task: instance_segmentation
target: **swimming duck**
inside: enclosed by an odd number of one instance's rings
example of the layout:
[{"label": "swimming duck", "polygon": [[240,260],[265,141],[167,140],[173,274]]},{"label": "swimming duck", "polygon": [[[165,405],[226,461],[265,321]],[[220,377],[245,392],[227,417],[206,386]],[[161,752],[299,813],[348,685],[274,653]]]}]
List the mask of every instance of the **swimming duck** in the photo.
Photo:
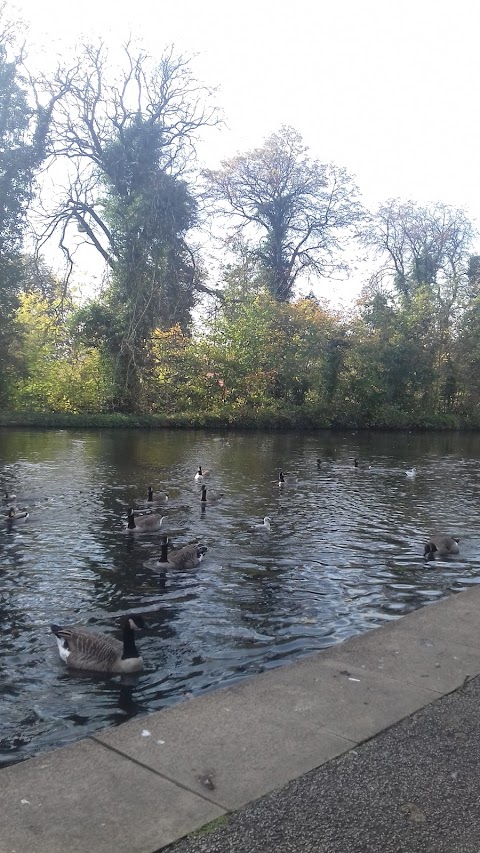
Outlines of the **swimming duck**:
[{"label": "swimming duck", "polygon": [[130,508],[128,512],[128,517],[127,530],[130,532],[146,533],[159,531],[166,516],[160,516],[154,513],[142,516],[135,516],[133,508]]},{"label": "swimming duck", "polygon": [[169,545],[169,541],[166,535],[163,539],[161,553],[158,563],[159,567],[171,567],[180,570],[187,570],[195,568],[201,563],[205,554],[208,550],[206,546],[197,544],[188,545],[181,548],[168,551]]},{"label": "swimming duck", "polygon": [[201,494],[200,503],[203,504],[218,502],[220,500],[224,497],[224,493],[219,493],[213,490],[209,489],[209,495],[207,499],[207,487],[203,484]]},{"label": "swimming duck", "polygon": [[424,556],[428,559],[434,559],[435,555],[442,557],[459,553],[459,545],[460,539],[456,537],[453,537],[446,535],[435,537],[425,544],[424,551]]},{"label": "swimming duck", "polygon": [[121,618],[120,622],[123,630],[123,642],[102,633],[94,634],[82,628],[70,628],[51,625],[51,630],[55,634],[61,659],[71,668],[98,672],[125,673],[140,672],[144,667],[144,663],[135,646],[134,630],[145,627],[143,618],[137,615],[128,615]]}]

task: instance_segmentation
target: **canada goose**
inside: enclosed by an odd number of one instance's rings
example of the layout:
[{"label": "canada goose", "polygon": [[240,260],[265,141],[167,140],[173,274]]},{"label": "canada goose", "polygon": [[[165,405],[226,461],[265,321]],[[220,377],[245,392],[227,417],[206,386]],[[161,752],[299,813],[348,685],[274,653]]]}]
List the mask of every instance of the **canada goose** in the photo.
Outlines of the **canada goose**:
[{"label": "canada goose", "polygon": [[149,486],[148,489],[147,503],[156,504],[164,503],[168,503],[169,497],[166,492],[163,498],[154,498],[154,495],[152,486]]},{"label": "canada goose", "polygon": [[23,510],[20,511],[15,509],[14,507],[11,507],[6,515],[4,516],[7,522],[8,523],[12,523],[19,520],[25,520],[29,517],[29,513],[27,511]]},{"label": "canada goose", "polygon": [[154,513],[142,516],[135,516],[133,508],[130,508],[128,512],[128,517],[127,530],[131,532],[146,533],[159,531],[161,527],[165,517]]},{"label": "canada goose", "polygon": [[168,551],[169,542],[167,537],[163,537],[161,553],[158,563],[161,567],[171,567],[180,570],[187,570],[195,568],[199,565],[208,549],[203,545],[194,544],[185,546],[179,549],[175,549],[169,552]]},{"label": "canada goose", "polygon": [[209,492],[209,496],[207,499],[207,487],[203,484],[202,491],[200,501],[201,504],[213,503],[219,501],[224,497],[224,493],[219,493],[214,491],[210,489]]},{"label": "canada goose", "polygon": [[445,535],[432,538],[429,542],[425,544],[424,551],[424,556],[428,559],[434,559],[435,554],[441,557],[459,553],[459,538]]},{"label": "canada goose", "polygon": [[204,477],[208,477],[210,475],[210,471],[202,469],[202,467],[200,464],[194,478],[197,482],[201,482]]},{"label": "canada goose", "polygon": [[354,460],[354,468],[357,469],[363,469],[367,470],[371,469],[371,465],[364,464],[359,462],[359,461],[356,457]]},{"label": "canada goose", "polygon": [[271,532],[271,524],[272,520],[269,516],[265,516],[262,523],[257,523],[252,525],[250,529],[257,532]]},{"label": "canada goose", "polygon": [[2,499],[2,503],[8,504],[16,502],[16,498],[17,498],[16,494],[8,493],[10,492],[6,491],[4,496]]},{"label": "canada goose", "polygon": [[407,469],[405,472],[406,476],[409,478],[413,478],[416,476],[417,470],[415,466],[414,465],[411,469]]},{"label": "canada goose", "polygon": [[286,485],[292,484],[296,484],[298,481],[298,477],[294,475],[290,474],[285,474],[282,470],[279,473],[279,479],[278,483],[279,487]]},{"label": "canada goose", "polygon": [[120,622],[123,629],[123,642],[102,633],[94,634],[82,628],[70,628],[51,625],[51,629],[56,637],[61,659],[71,668],[100,672],[123,673],[129,673],[141,671],[144,667],[144,663],[135,646],[134,630],[145,627],[143,618],[137,615],[128,615],[121,618]]}]

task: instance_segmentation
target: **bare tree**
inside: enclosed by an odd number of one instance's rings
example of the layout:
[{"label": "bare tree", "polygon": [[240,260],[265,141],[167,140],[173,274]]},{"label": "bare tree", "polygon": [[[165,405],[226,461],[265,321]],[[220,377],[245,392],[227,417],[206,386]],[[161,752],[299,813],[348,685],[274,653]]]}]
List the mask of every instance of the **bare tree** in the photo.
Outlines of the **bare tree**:
[{"label": "bare tree", "polygon": [[114,69],[104,44],[84,46],[82,55],[70,67],[58,68],[53,80],[43,79],[43,90],[55,103],[51,124],[49,169],[61,169],[63,188],[57,190],[54,210],[45,210],[38,240],[38,252],[55,234],[67,260],[68,275],[73,268],[76,249],[84,243],[94,248],[110,272],[110,283],[99,302],[86,307],[81,319],[84,338],[101,345],[117,372],[120,405],[135,409],[140,398],[143,377],[151,362],[150,339],[155,327],[167,328],[177,323],[187,329],[198,292],[207,291],[194,249],[188,243],[188,235],[197,222],[197,201],[188,180],[194,159],[197,135],[203,127],[217,123],[217,113],[210,100],[211,91],[193,78],[188,59],[167,50],[157,62],[130,42],[123,47],[123,63]]},{"label": "bare tree", "polygon": [[[102,43],[85,45],[82,53],[72,65],[58,68],[53,79],[43,78],[37,88],[55,99],[50,136],[50,170],[61,161],[63,190],[57,193],[53,211],[50,206],[43,207],[42,225],[38,230],[38,249],[56,233],[70,270],[73,268],[75,249],[81,241],[94,247],[112,271],[116,268],[122,251],[118,223],[113,228],[110,221],[113,195],[127,204],[141,191],[146,192],[153,177],[160,172],[179,181],[186,177],[194,159],[197,135],[202,128],[218,123],[218,114],[211,102],[212,90],[196,81],[191,71],[189,59],[168,48],[157,62],[130,41],[123,46],[123,62],[120,67],[113,68],[106,46]],[[193,289],[206,290],[196,269],[194,254],[184,245],[192,266],[191,285]]]},{"label": "bare tree", "polygon": [[454,302],[467,279],[468,265],[474,230],[464,211],[441,203],[436,203],[423,206],[411,201],[403,202],[398,199],[391,199],[380,206],[376,214],[372,216],[363,236],[364,243],[373,249],[376,255],[385,259],[380,270],[375,273],[376,278],[390,278],[398,292],[408,299],[420,285],[427,285],[439,301]]},{"label": "bare tree", "polygon": [[207,183],[207,194],[215,203],[217,212],[231,221],[233,230],[228,234],[228,241],[240,234],[250,234],[257,239],[256,250],[269,290],[280,301],[287,301],[291,296],[295,282],[301,274],[328,275],[342,266],[339,256],[349,230],[362,218],[362,212],[357,189],[346,171],[333,165],[325,165],[310,157],[299,133],[290,127],[282,127],[279,132],[270,136],[262,147],[223,162],[220,171],[208,170],[203,173]]}]

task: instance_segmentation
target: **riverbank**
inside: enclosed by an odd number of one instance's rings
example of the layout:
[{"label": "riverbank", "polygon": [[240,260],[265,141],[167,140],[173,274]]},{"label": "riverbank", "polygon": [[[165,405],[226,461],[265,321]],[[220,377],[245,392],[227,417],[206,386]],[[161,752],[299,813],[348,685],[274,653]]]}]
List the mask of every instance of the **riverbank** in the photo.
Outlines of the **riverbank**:
[{"label": "riverbank", "polygon": [[[397,786],[388,827],[375,824],[376,837],[383,846],[359,847],[354,824],[348,824],[349,798],[343,806],[333,800],[322,810],[323,788],[317,788],[320,802],[313,797],[313,775],[276,794],[287,811],[298,801],[308,805],[305,821],[312,810],[330,817],[330,837],[324,850],[439,850],[474,851],[475,847],[459,844],[444,848],[427,837],[430,846],[391,846],[391,827],[403,821],[406,827],[433,829],[425,810],[409,792],[427,774],[419,756],[426,747],[431,753],[431,774],[437,789],[437,831],[441,836],[453,805],[450,780],[475,791],[459,758],[455,766],[434,765],[457,742],[477,740],[477,685],[467,686],[468,681],[480,675],[480,585],[295,663],[261,675],[102,732],[80,742],[5,769],[1,774],[0,819],[2,853],[71,851],[153,853],[185,835],[227,815],[321,767],[332,782],[343,777],[342,765],[331,760],[357,763],[358,748],[375,750],[376,736],[408,717],[415,728],[418,710],[425,708],[425,726],[410,744],[411,765],[405,763],[402,743],[408,742],[408,723],[399,737],[399,754],[384,754],[391,767],[390,785]],[[442,714],[439,699],[455,691],[464,714],[457,739],[446,729],[438,737],[434,752],[428,744],[430,722]],[[382,777],[370,753],[356,782],[352,775],[350,794],[355,797],[365,827],[369,788],[382,792]],[[256,846],[242,842],[243,850],[314,850],[323,848],[309,846]],[[192,850],[235,850],[239,846],[214,846],[213,835],[206,843],[194,838]],[[468,771],[475,774],[478,763],[472,761]],[[303,799],[302,791],[310,791],[311,798]],[[251,806],[259,809],[269,800]],[[445,713],[450,720],[456,709]],[[460,693],[469,699],[468,709]],[[260,830],[269,833],[267,823]],[[179,846],[179,853],[190,848]]]},{"label": "riverbank", "polygon": [[93,413],[85,414],[66,412],[0,412],[0,427],[55,429],[146,429],[150,430],[169,429],[255,430],[274,431],[294,430],[309,432],[319,430],[343,431],[341,430],[427,431],[480,430],[480,423],[450,415],[410,415],[406,413],[398,413],[398,417],[387,420],[380,418],[367,421],[345,422],[327,420],[288,406],[280,414],[260,411],[213,414],[206,412],[159,414]]}]

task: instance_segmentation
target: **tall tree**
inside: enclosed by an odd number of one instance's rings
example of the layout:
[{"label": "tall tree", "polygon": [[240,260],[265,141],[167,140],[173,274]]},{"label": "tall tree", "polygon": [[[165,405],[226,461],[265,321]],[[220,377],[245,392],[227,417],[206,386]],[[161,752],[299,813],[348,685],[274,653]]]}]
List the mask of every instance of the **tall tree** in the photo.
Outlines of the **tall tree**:
[{"label": "tall tree", "polygon": [[358,190],[345,170],[332,165],[326,165],[311,157],[299,133],[290,127],[284,127],[268,138],[262,147],[223,162],[220,170],[206,170],[204,174],[207,184],[207,193],[215,203],[220,214],[231,219],[235,234],[251,234],[256,240],[256,253],[264,272],[266,283],[272,296],[282,302],[290,300],[297,279],[301,274],[328,275],[340,266],[339,255],[348,231],[360,220],[362,211],[358,198]]},{"label": "tall tree", "polygon": [[83,333],[96,326],[95,337],[103,336],[103,346],[115,362],[119,386],[119,405],[133,409],[138,405],[143,373],[150,359],[149,344],[153,330],[178,324],[185,330],[198,292],[206,289],[187,236],[196,221],[196,202],[186,180],[192,161],[196,136],[202,127],[216,122],[216,110],[208,105],[210,92],[193,78],[188,61],[168,51],[156,63],[144,51],[126,43],[121,68],[113,69],[104,45],[87,45],[74,68],[58,70],[54,83],[44,82],[52,97],[62,92],[53,115],[52,159],[67,161],[71,181],[66,194],[58,200],[56,212],[49,218],[41,239],[46,240],[56,231],[71,268],[76,244],[82,240],[96,249],[110,270],[110,285],[99,304],[91,306],[90,314],[83,312]]}]

